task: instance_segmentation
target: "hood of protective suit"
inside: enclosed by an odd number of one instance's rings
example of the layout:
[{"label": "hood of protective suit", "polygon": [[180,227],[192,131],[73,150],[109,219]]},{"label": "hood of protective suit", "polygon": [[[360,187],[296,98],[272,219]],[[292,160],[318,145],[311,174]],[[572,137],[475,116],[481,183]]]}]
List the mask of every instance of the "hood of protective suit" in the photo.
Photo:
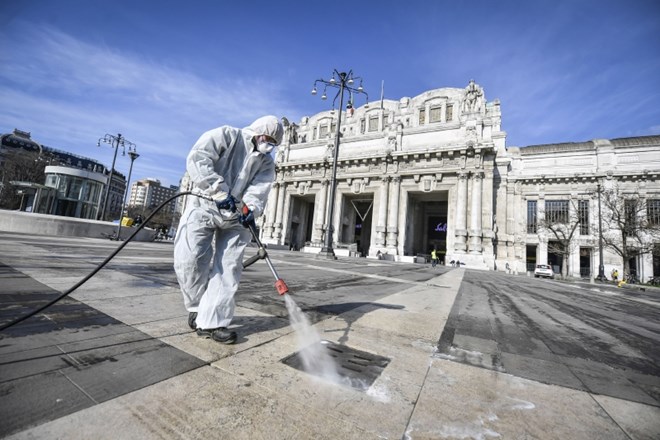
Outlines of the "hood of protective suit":
[{"label": "hood of protective suit", "polygon": [[256,120],[249,126],[246,128],[255,136],[266,135],[272,138],[276,141],[275,145],[279,145],[283,139],[284,127],[277,117],[270,115],[259,118]]}]

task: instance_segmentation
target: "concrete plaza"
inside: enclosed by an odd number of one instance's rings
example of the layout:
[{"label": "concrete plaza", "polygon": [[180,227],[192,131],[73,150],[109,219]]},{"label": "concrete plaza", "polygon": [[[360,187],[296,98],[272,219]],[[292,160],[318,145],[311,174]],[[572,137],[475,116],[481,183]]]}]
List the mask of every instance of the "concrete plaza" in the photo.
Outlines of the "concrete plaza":
[{"label": "concrete plaza", "polygon": [[[0,334],[0,436],[13,439],[215,439],[489,439],[660,439],[660,376],[657,372],[657,344],[660,340],[660,298],[653,293],[634,294],[604,286],[565,284],[491,272],[352,258],[327,261],[297,252],[270,250],[272,261],[323,340],[389,359],[367,391],[330,384],[281,362],[300,349],[281,297],[275,292],[272,276],[262,261],[246,269],[238,294],[234,326],[239,335],[238,344],[226,346],[199,337],[186,326],[187,315],[172,271],[172,243],[131,243],[99,273],[58,304]],[[0,322],[4,323],[59,295],[83,278],[118,245],[109,240],[0,233]],[[501,318],[491,301],[479,301],[479,290],[501,285],[503,290],[529,289],[530,294],[510,300],[509,309],[528,307],[531,320]],[[610,327],[604,327],[590,314],[571,314],[572,306],[553,306],[562,302],[560,295],[601,305]]]}]

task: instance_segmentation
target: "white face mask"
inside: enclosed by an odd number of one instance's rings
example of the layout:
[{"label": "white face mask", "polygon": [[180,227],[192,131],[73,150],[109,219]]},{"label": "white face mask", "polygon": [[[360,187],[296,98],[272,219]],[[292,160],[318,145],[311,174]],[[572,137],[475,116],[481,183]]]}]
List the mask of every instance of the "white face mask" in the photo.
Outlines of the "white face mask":
[{"label": "white face mask", "polygon": [[272,151],[275,146],[274,144],[266,142],[262,142],[257,145],[257,149],[260,153],[264,154],[268,154]]}]

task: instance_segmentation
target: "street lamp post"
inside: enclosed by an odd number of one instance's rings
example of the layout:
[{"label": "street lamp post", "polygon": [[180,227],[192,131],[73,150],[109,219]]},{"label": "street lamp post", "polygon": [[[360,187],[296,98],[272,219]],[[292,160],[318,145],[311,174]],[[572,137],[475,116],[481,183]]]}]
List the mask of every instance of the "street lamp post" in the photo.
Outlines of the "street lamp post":
[{"label": "street lamp post", "polygon": [[126,145],[135,148],[135,144],[123,138],[121,134],[116,135],[118,136],[107,134],[104,137],[99,139],[96,146],[100,147],[101,142],[108,144],[115,149],[107,187],[106,186],[105,197],[102,211],[99,220],[105,220],[106,211],[109,198],[109,194],[117,156],[118,149],[121,146],[123,150],[123,155],[125,155],[125,149]]},{"label": "street lamp post", "polygon": [[606,277],[604,271],[603,245],[602,219],[601,202],[601,185],[599,182],[597,186],[598,196],[598,203],[599,225],[599,271],[597,279],[600,281],[605,281]]},{"label": "street lamp post", "polygon": [[139,156],[134,145],[129,147],[128,154],[131,160],[131,164],[129,170],[128,178],[126,183],[126,187],[119,221],[116,237],[117,240],[120,240],[120,236],[122,224],[124,207],[126,206],[126,201],[130,185],[130,181],[132,172],[133,164],[134,162]]},{"label": "street lamp post", "polygon": [[[339,90],[333,101],[333,110],[337,97],[339,97],[338,119],[336,129],[331,182],[326,221],[326,230],[324,244],[318,255],[319,258],[336,259],[332,244],[334,227],[333,222],[335,200],[337,181],[337,170],[340,136],[341,121],[343,106],[344,92],[348,90],[350,97],[346,107],[352,111],[354,103],[353,98],[353,94],[365,94],[368,106],[368,94],[363,90],[362,83],[362,78],[353,76],[352,69],[347,72],[339,72],[335,69],[330,80],[319,79],[315,81],[312,91],[312,95],[317,95],[317,84],[324,84],[324,90],[321,99],[327,99],[326,91],[328,87],[334,87],[339,89]],[[360,84],[357,88],[351,87],[355,80],[360,80]]]}]

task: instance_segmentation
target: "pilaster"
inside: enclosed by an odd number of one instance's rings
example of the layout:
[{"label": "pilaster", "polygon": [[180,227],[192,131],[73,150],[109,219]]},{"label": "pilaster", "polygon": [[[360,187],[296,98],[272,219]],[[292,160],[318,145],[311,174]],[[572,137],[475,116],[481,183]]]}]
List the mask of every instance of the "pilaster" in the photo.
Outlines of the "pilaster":
[{"label": "pilaster", "polygon": [[384,176],[381,181],[379,192],[379,205],[378,222],[376,228],[377,235],[376,236],[376,246],[385,246],[386,242],[388,201],[389,188],[391,177],[387,176]]},{"label": "pilaster", "polygon": [[467,185],[468,172],[460,172],[458,175],[458,187],[456,203],[456,217],[455,240],[455,251],[458,253],[465,253],[467,250]]},{"label": "pilaster", "polygon": [[312,241],[313,245],[321,245],[323,242],[323,235],[326,227],[325,220],[327,208],[327,196],[329,181],[327,178],[320,181],[320,188],[315,198],[315,210],[313,222]]},{"label": "pilaster", "polygon": [[396,255],[398,242],[398,225],[399,205],[399,201],[401,177],[399,176],[394,176],[390,185],[388,221],[386,226],[387,234],[387,241],[386,243],[389,253]]},{"label": "pilaster", "polygon": [[483,172],[477,172],[473,174],[472,186],[470,220],[470,254],[482,254],[482,188]]}]

